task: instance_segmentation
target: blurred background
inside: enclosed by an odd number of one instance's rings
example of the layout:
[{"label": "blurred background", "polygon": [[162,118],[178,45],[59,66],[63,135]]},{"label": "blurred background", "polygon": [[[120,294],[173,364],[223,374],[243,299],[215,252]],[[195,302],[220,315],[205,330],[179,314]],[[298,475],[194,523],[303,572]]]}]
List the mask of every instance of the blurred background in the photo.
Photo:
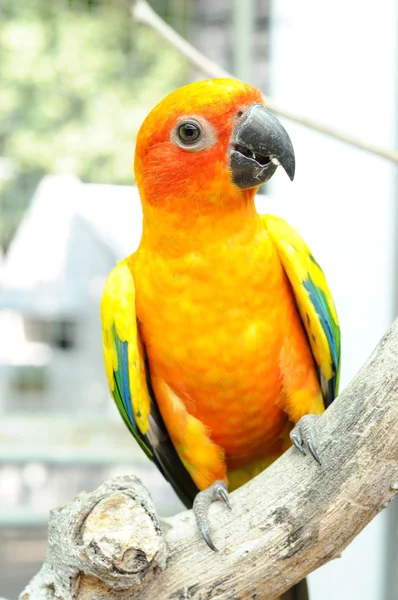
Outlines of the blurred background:
[{"label": "blurred background", "polygon": [[[159,38],[155,31],[136,24],[123,0],[0,0],[0,595],[14,600],[40,566],[45,554],[49,509],[72,500],[81,489],[92,490],[106,477],[133,472],[144,479],[162,516],[177,512],[181,507],[173,492],[135,444],[109,398],[103,368],[100,336],[99,303],[104,281],[116,261],[135,250],[141,231],[141,212],[131,170],[136,132],[145,115],[167,92],[202,75],[190,67],[185,58]],[[377,6],[360,0],[325,2],[310,0],[151,0],[150,5],[172,26],[218,64],[258,87],[285,107],[384,147],[398,148],[398,6],[396,0],[380,0]],[[279,171],[258,202],[259,211],[280,214],[298,228],[325,269],[339,310],[343,335],[342,388],[352,378],[397,314],[398,171],[395,165],[284,120],[296,149],[297,173],[293,186]],[[310,576],[312,600],[398,600],[398,502],[378,516],[341,556]]]}]

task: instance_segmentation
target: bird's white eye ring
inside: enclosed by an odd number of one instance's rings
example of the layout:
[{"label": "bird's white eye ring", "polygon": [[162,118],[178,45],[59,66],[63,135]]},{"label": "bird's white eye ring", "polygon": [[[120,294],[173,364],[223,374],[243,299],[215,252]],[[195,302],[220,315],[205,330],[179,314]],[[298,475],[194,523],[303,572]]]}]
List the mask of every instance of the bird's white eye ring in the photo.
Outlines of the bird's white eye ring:
[{"label": "bird's white eye ring", "polygon": [[172,130],[170,136],[171,141],[177,146],[184,150],[192,152],[198,152],[209,149],[215,144],[217,137],[214,129],[210,123],[200,115],[186,115],[179,118]]}]

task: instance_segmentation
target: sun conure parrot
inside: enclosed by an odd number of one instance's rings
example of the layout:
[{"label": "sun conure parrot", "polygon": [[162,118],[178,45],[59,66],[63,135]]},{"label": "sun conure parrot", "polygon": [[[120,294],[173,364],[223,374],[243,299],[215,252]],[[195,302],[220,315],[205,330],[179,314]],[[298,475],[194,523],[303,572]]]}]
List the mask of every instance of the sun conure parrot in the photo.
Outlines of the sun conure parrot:
[{"label": "sun conure parrot", "polygon": [[[300,451],[309,450],[318,462],[311,416],[321,414],[337,395],[340,357],[340,336],[336,311],[323,272],[300,235],[281,218],[256,213],[254,199],[258,186],[269,180],[280,164],[292,180],[296,166],[291,140],[282,125],[265,107],[259,90],[231,78],[194,82],[171,93],[149,113],[138,133],[135,157],[135,176],[143,208],[143,234],[137,251],[116,266],[106,282],[102,303],[103,343],[107,376],[112,394],[124,421],[146,454],[152,459],[188,508],[194,505],[197,522],[209,546],[215,550],[209,534],[207,509],[212,501],[220,498],[229,504],[228,493],[261,472],[290,445],[289,437]],[[288,598],[306,598],[297,591]]]}]

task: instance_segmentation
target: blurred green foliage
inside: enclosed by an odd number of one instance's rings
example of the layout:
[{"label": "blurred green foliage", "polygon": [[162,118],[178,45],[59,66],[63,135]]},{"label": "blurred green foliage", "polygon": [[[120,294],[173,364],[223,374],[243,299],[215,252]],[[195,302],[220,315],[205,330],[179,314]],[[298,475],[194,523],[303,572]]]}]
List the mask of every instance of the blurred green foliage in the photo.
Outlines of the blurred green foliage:
[{"label": "blurred green foliage", "polygon": [[[6,247],[40,179],[47,173],[72,172],[85,181],[123,184],[132,183],[132,166],[135,135],[142,120],[150,108],[170,90],[185,82],[188,69],[183,58],[163,42],[151,30],[135,25],[128,9],[122,1],[64,0],[0,0],[0,246]],[[158,0],[154,8],[161,8]]]}]

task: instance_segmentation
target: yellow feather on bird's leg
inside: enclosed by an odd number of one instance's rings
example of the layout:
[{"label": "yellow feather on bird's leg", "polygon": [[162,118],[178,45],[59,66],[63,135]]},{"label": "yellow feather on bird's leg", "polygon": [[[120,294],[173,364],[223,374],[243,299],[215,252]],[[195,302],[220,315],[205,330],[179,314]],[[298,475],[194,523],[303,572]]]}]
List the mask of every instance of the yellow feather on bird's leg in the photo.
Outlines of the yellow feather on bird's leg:
[{"label": "yellow feather on bird's leg", "polygon": [[193,504],[198,524],[209,546],[215,549],[208,530],[207,509],[211,501],[218,498],[229,504],[227,489],[233,490],[255,476],[286,450],[291,440],[303,453],[307,448],[318,462],[310,415],[320,415],[337,394],[340,360],[340,336],[336,311],[323,273],[301,236],[282,219],[257,214],[253,200],[258,186],[268,180],[280,165],[293,180],[295,164],[291,140],[279,121],[265,109],[260,91],[236,80],[223,79],[196,82],[173,92],[154,108],[142,125],[137,138],[134,170],[143,210],[143,234],[138,250],[115,268],[106,284],[102,306],[105,365],[112,394],[127,426],[149,457],[156,464],[188,507]]}]

